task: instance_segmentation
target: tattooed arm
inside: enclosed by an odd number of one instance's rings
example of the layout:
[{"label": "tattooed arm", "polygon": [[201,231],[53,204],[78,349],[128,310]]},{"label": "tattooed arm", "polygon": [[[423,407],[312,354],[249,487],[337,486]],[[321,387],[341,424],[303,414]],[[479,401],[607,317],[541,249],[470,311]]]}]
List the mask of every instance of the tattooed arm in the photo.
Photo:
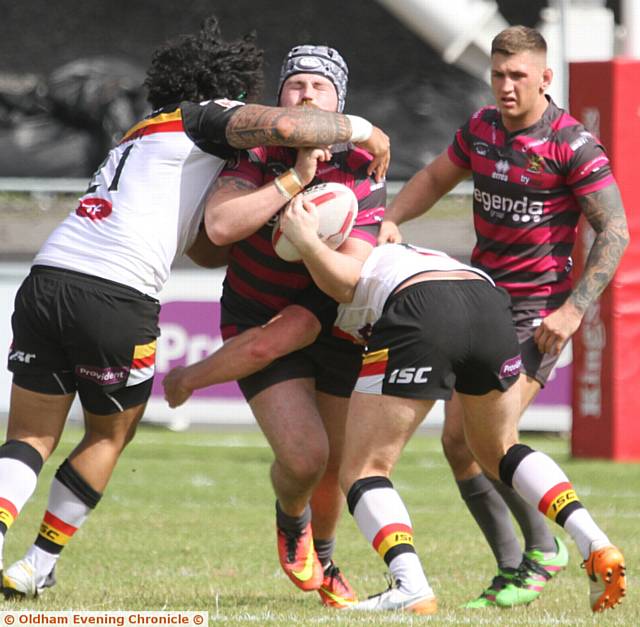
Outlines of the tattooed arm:
[{"label": "tattooed arm", "polygon": [[[332,144],[350,142],[352,137],[352,128],[350,120],[346,115],[324,111],[310,107],[277,108],[258,105],[246,105],[235,109],[226,129],[226,137],[232,147],[239,148],[247,148],[276,145],[294,147],[328,146]],[[369,167],[368,174],[375,173],[378,182],[385,176],[390,160],[390,142],[386,134],[374,126],[371,135],[367,140],[355,143],[369,152],[375,157]]]},{"label": "tattooed arm", "polygon": [[623,205],[617,185],[613,184],[605,188],[579,198],[580,205],[585,216],[596,233],[594,241],[587,258],[583,272],[571,295],[560,308],[545,318],[535,334],[535,338],[540,351],[558,354],[566,342],[578,328],[587,309],[602,293],[613,277],[629,241],[629,234]]}]

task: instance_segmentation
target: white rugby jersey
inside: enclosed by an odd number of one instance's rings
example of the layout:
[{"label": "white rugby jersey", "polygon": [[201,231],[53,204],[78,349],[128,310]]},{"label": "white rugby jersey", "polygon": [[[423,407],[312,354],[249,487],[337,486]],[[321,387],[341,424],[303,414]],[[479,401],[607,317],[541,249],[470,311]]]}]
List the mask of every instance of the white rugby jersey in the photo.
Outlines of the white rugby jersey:
[{"label": "white rugby jersey", "polygon": [[197,104],[184,102],[179,105],[154,112],[127,132],[119,144],[111,150],[91,181],[77,208],[54,230],[34,259],[34,264],[69,269],[124,284],[156,298],[167,279],[174,258],[188,249],[194,241],[203,218],[204,206],[208,192],[227,159],[236,154],[226,139],[225,130],[232,110],[243,103],[226,100],[217,100]]},{"label": "white rugby jersey", "polygon": [[385,304],[388,298],[397,287],[410,278],[420,273],[432,271],[467,271],[474,272],[494,285],[492,279],[483,271],[461,263],[441,251],[402,244],[386,244],[374,248],[362,267],[361,275],[356,287],[352,302],[339,304],[335,325],[341,332],[360,342],[367,339],[371,328],[382,315]]}]

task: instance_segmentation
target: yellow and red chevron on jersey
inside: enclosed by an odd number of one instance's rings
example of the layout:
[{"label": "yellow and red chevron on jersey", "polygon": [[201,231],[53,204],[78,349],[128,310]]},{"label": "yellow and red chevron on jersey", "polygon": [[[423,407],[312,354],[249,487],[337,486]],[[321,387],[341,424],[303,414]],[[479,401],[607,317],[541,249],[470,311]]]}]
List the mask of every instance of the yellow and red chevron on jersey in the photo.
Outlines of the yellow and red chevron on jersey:
[{"label": "yellow and red chevron on jersey", "polygon": [[77,527],[64,522],[47,510],[40,527],[39,535],[51,542],[57,545],[62,546],[66,545],[77,530]]},{"label": "yellow and red chevron on jersey", "polygon": [[6,499],[0,497],[0,523],[4,524],[7,529],[11,526],[17,517],[18,513],[17,509],[13,503]]},{"label": "yellow and red chevron on jersey", "polygon": [[150,118],[146,118],[127,131],[119,144],[148,135],[161,132],[183,132],[184,128],[182,118],[182,113],[180,109],[176,109],[173,113],[162,113]]},{"label": "yellow and red chevron on jersey", "polygon": [[153,341],[143,345],[137,345],[135,346],[128,379],[127,380],[127,387],[139,384],[147,380],[153,376],[155,371],[155,366],[156,350],[157,340]]}]

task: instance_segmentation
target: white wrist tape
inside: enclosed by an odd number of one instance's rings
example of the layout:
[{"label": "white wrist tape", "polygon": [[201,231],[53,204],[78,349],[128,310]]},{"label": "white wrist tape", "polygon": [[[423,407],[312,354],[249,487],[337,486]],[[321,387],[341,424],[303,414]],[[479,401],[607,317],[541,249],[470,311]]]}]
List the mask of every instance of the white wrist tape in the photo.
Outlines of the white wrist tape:
[{"label": "white wrist tape", "polygon": [[350,139],[351,142],[356,143],[367,141],[371,137],[373,126],[369,121],[359,116],[351,115],[347,114],[346,117],[350,120],[352,131]]}]

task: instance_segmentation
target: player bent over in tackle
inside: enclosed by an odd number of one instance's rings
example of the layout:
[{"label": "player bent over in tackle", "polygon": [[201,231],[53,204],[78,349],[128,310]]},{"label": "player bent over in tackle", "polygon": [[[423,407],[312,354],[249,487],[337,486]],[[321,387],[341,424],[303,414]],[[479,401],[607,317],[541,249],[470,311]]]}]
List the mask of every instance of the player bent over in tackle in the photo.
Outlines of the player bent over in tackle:
[{"label": "player bent over in tackle", "polygon": [[582,554],[590,585],[590,606],[594,612],[615,606],[626,592],[624,558],[583,507],[566,475],[550,457],[518,442],[519,392],[516,385],[520,369],[519,344],[511,322],[509,297],[483,272],[461,264],[442,253],[395,244],[376,247],[361,267],[356,263],[345,264],[316,236],[318,220],[313,206],[296,197],[287,208],[281,225],[286,235],[296,245],[316,284],[341,303],[335,324],[343,331],[368,342],[363,366],[350,403],[340,480],[350,511],[363,534],[388,565],[397,586],[352,607],[364,610],[405,610],[426,615],[436,611],[436,601],[415,551],[410,516],[389,478],[405,444],[438,399],[449,399],[455,388],[464,407],[464,429],[469,446],[479,464],[491,475],[514,489],[525,500],[567,531]]},{"label": "player bent over in tackle", "polygon": [[[397,587],[352,606],[363,610],[403,610],[426,614],[436,612],[437,604],[416,553],[410,516],[389,478],[402,449],[438,398],[450,398],[454,386],[465,404],[465,428],[471,449],[488,473],[514,488],[523,498],[561,526],[573,537],[583,557],[590,586],[590,606],[594,612],[616,605],[626,589],[624,559],[580,503],[567,477],[549,457],[517,442],[518,396],[515,384],[519,370],[518,344],[511,323],[507,296],[484,273],[460,263],[439,252],[391,244],[376,248],[360,270],[358,264],[332,266],[332,252],[315,237],[314,223],[298,206],[295,213],[289,209],[283,223],[287,236],[299,247],[314,278],[335,297],[343,300],[336,324],[362,342],[368,338],[368,351],[350,404],[341,479],[349,507],[360,529],[389,566]],[[279,356],[313,342],[321,326],[306,309],[291,305],[266,325],[241,333],[204,361],[171,371],[164,380],[165,395],[171,406],[182,404],[194,390],[250,374]],[[472,348],[471,353],[459,355],[466,341]]]}]

